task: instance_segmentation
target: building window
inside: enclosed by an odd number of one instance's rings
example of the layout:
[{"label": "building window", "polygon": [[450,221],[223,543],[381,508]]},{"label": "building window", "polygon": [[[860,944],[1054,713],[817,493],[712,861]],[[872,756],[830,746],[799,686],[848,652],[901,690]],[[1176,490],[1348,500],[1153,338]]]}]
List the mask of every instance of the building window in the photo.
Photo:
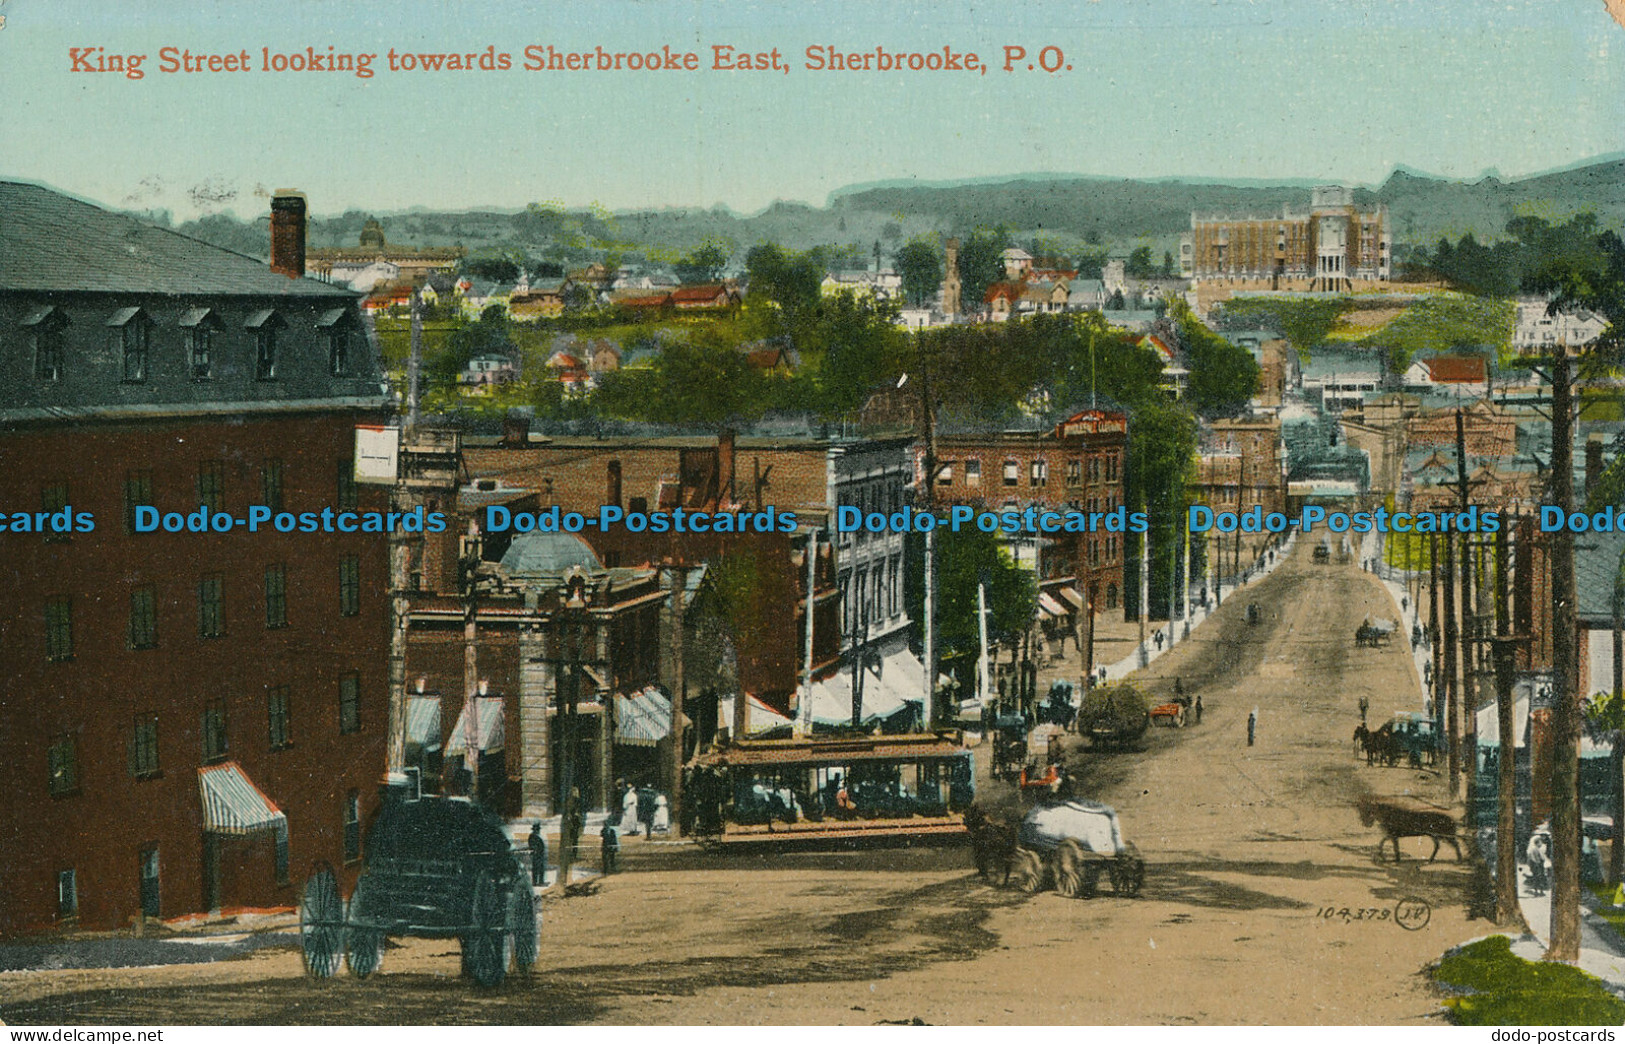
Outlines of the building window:
[{"label": "building window", "polygon": [[354,461],[346,459],[338,462],[337,475],[337,502],[340,510],[356,510],[358,506],[358,488],[354,475]]},{"label": "building window", "polygon": [[267,507],[274,513],[282,513],[284,498],[284,485],[283,462],[279,459],[266,459],[262,465],[262,504]]},{"label": "building window", "polygon": [[265,572],[265,598],[266,626],[270,629],[287,627],[286,576],[285,565],[279,563],[268,567]]},{"label": "building window", "polygon": [[76,869],[68,869],[57,872],[58,904],[58,917],[64,919],[75,917],[78,913],[78,897]]},{"label": "building window", "polygon": [[277,332],[273,325],[264,325],[256,333],[256,380],[272,380],[276,378],[277,355]]},{"label": "building window", "polygon": [[289,690],[285,685],[271,688],[268,695],[268,730],[269,746],[272,751],[282,750],[292,746],[290,714],[290,701]]},{"label": "building window", "polygon": [[123,380],[127,382],[145,382],[148,372],[149,327],[145,317],[136,309],[127,309],[118,313],[110,323],[118,329],[116,345],[122,356],[123,364]]},{"label": "building window", "polygon": [[202,717],[203,760],[207,763],[224,759],[228,753],[226,704],[223,698],[207,702]]},{"label": "building window", "polygon": [[1035,459],[1030,462],[1030,486],[1035,487],[1043,487],[1047,485],[1047,460],[1041,459]]},{"label": "building window", "polygon": [[360,574],[358,556],[345,556],[340,563],[339,591],[341,616],[359,616]]},{"label": "building window", "polygon": [[936,484],[941,485],[952,485],[954,478],[954,461],[938,461],[937,466]]},{"label": "building window", "polygon": [[58,321],[49,321],[38,326],[33,336],[33,344],[35,360],[35,375],[37,380],[54,382],[60,380],[62,371],[64,339],[63,324]]},{"label": "building window", "polygon": [[137,717],[134,721],[130,752],[130,772],[137,780],[157,777],[160,772],[158,742],[158,720],[155,716]]},{"label": "building window", "polygon": [[1003,486],[1017,486],[1019,483],[1019,462],[1015,460],[1005,460],[1003,463]]},{"label": "building window", "polygon": [[1082,459],[1069,459],[1066,465],[1066,486],[1075,487],[1082,485]]},{"label": "building window", "polygon": [[287,829],[283,827],[275,831],[274,869],[276,885],[283,886],[290,884],[289,867],[289,843]]},{"label": "building window", "polygon": [[49,792],[52,797],[61,797],[78,793],[80,785],[79,764],[76,737],[71,733],[65,733],[58,736],[48,748]]},{"label": "building window", "polygon": [[337,377],[348,376],[350,343],[349,333],[345,330],[334,330],[329,333],[329,368],[330,376]]},{"label": "building window", "polygon": [[57,598],[47,601],[45,608],[45,630],[47,659],[52,662],[69,661],[73,655],[73,642],[71,600],[67,598]]},{"label": "building window", "polygon": [[361,855],[360,812],[360,799],[358,790],[349,790],[344,799],[344,862],[351,863],[358,861]]},{"label": "building window", "polygon": [[1119,456],[1115,453],[1111,453],[1106,456],[1106,481],[1117,481],[1119,477]]},{"label": "building window", "polygon": [[622,466],[620,460],[611,460],[606,467],[606,492],[605,503],[612,506],[619,507],[622,499]]},{"label": "building window", "polygon": [[219,576],[201,578],[198,587],[199,636],[205,638],[221,637],[225,634],[223,604],[223,581]]},{"label": "building window", "polygon": [[1118,557],[1118,544],[1116,535],[1109,535],[1106,539],[1106,553],[1108,562],[1115,562]]},{"label": "building window", "polygon": [[1100,458],[1091,456],[1088,461],[1088,478],[1089,482],[1094,483],[1099,482],[1101,474]]},{"label": "building window", "polygon": [[223,500],[224,470],[223,462],[216,460],[200,462],[197,481],[197,496],[199,505],[208,508],[210,512],[222,511]]},{"label": "building window", "polygon": [[969,459],[964,462],[965,484],[968,487],[980,486],[980,459]]},{"label": "building window", "polygon": [[1108,583],[1106,597],[1106,610],[1114,610],[1118,608],[1118,586],[1114,583]]},{"label": "building window", "polygon": [[127,533],[135,533],[136,510],[139,506],[153,506],[153,480],[151,471],[132,471],[127,473],[125,484],[125,527]]},{"label": "building window", "polygon": [[339,728],[341,734],[351,734],[360,731],[359,684],[359,674],[352,672],[341,677],[339,683]]},{"label": "building window", "polygon": [[128,644],[132,650],[150,649],[157,647],[156,632],[156,592],[154,586],[135,588],[131,592]]},{"label": "building window", "polygon": [[196,380],[208,380],[212,375],[212,358],[213,328],[206,322],[201,322],[191,330],[189,339],[190,359],[190,370],[192,378]]},{"label": "building window", "polygon": [[[69,485],[63,481],[42,486],[41,497],[41,508],[49,515],[57,515],[70,505]],[[58,532],[53,525],[48,523],[44,539],[46,543],[64,543],[70,541],[72,535],[68,532]]]}]

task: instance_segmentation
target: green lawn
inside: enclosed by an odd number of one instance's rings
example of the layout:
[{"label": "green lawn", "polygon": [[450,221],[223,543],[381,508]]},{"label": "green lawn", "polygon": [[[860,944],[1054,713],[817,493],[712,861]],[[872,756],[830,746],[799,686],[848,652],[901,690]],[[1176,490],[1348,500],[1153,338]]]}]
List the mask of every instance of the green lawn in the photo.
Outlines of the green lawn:
[{"label": "green lawn", "polygon": [[1525,961],[1511,953],[1509,938],[1497,934],[1451,952],[1439,962],[1432,973],[1436,982],[1452,995],[1444,1001],[1455,1024],[1478,1026],[1541,1025],[1625,1025],[1625,1001],[1613,995],[1599,979],[1577,968],[1558,963]]}]

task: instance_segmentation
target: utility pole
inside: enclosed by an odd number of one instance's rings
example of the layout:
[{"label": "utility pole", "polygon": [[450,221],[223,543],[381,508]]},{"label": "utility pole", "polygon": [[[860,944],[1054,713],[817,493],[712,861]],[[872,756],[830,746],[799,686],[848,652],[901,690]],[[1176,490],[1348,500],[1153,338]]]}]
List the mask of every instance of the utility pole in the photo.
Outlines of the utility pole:
[{"label": "utility pole", "polygon": [[[412,552],[411,538],[401,526],[390,529],[388,541],[390,561],[389,588],[391,620],[386,763],[387,780],[394,781],[404,778],[407,718],[406,709],[406,661],[410,612],[408,593]],[[420,292],[414,287],[411,299],[411,331],[405,418],[398,439],[396,474],[391,491],[391,511],[409,513],[416,505],[416,499],[410,491],[405,472],[406,453],[400,452],[412,445],[418,422],[419,377],[422,348],[422,307]]]},{"label": "utility pole", "polygon": [[1149,583],[1149,531],[1140,535],[1141,551],[1139,573],[1139,662],[1142,667],[1147,665],[1149,658],[1147,642]]},{"label": "utility pole", "polygon": [[[675,836],[680,836],[683,821],[685,750],[684,706],[686,693],[685,662],[686,658],[684,621],[687,572],[686,561],[674,558],[672,570],[673,586],[673,680],[671,696],[672,718],[670,736],[672,747],[672,771],[670,820]],[[808,700],[810,706],[811,680],[810,671],[812,614],[812,593],[809,585],[808,640]],[[735,693],[735,718],[739,716],[738,706],[749,700],[743,689]],[[816,554],[815,540],[809,554]]]},{"label": "utility pole", "polygon": [[1522,921],[1517,891],[1515,804],[1516,775],[1515,771],[1514,714],[1515,656],[1516,646],[1509,600],[1508,545],[1506,528],[1497,531],[1495,539],[1497,637],[1494,645],[1498,740],[1498,796],[1496,838],[1496,896],[1498,923],[1505,924]]},{"label": "utility pole", "polygon": [[1610,856],[1609,881],[1619,882],[1625,865],[1625,738],[1618,729],[1625,724],[1621,713],[1625,706],[1625,549],[1622,549],[1621,558],[1616,566],[1612,602],[1612,681],[1613,703],[1610,713],[1613,736],[1610,750],[1613,830]]},{"label": "utility pole", "polygon": [[[478,737],[477,717],[478,713],[477,589],[477,566],[481,558],[480,542],[477,523],[470,521],[464,543],[463,563],[464,653],[464,696],[463,713],[465,722],[473,720],[476,741]],[[470,770],[470,796],[476,804],[480,801],[479,787],[481,751],[465,737],[465,764]]]},{"label": "utility pole", "polygon": [[1432,689],[1436,735],[1442,739],[1447,735],[1444,726],[1445,686],[1442,659],[1442,645],[1440,628],[1439,553],[1439,542],[1437,533],[1429,533],[1430,595],[1429,637],[1432,671]]},{"label": "utility pole", "polygon": [[1444,533],[1442,540],[1444,547],[1443,579],[1444,649],[1444,683],[1447,696],[1447,712],[1448,774],[1452,799],[1460,797],[1460,689],[1457,675],[1459,646],[1458,622],[1456,615],[1455,592],[1454,533]]},{"label": "utility pole", "polygon": [[[816,562],[818,550],[818,537],[816,529],[809,529],[807,544],[807,555],[805,616],[806,628],[804,648],[803,691],[803,704],[799,709],[798,716],[801,734],[811,734],[813,717],[812,701],[814,645],[814,626],[816,579]],[[926,614],[929,619],[931,610],[929,586],[927,590]],[[681,771],[681,765],[677,765],[679,775]]]},{"label": "utility pole", "polygon": [[[1477,688],[1478,679],[1474,643],[1477,636],[1477,618],[1473,579],[1473,549],[1470,534],[1463,532],[1460,536],[1462,547],[1460,566],[1461,670],[1463,685],[1460,692],[1464,698],[1464,720],[1466,763],[1465,770],[1468,800],[1468,824],[1473,827],[1473,798],[1476,794],[1477,745],[1476,740]],[[1463,411],[1458,407],[1455,412],[1458,508],[1460,512],[1467,513],[1469,505]]]},{"label": "utility pole", "polygon": [[[1552,639],[1554,687],[1551,839],[1552,843],[1551,934],[1546,959],[1573,963],[1578,960],[1580,941],[1580,822],[1578,798],[1578,756],[1581,722],[1577,684],[1577,616],[1575,600],[1574,542],[1566,526],[1550,535],[1550,562],[1553,615]],[[1572,449],[1572,379],[1568,347],[1560,343],[1553,363],[1552,446],[1552,502],[1568,516],[1574,509]]]}]

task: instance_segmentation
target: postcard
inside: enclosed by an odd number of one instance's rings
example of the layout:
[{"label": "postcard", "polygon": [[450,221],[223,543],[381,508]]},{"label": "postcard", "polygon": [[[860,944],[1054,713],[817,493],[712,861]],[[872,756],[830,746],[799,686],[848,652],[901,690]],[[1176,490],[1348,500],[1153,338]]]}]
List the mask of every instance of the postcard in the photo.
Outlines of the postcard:
[{"label": "postcard", "polygon": [[1035,0],[1018,4],[619,0],[610,3],[0,0],[0,1016],[14,1040],[124,1026],[134,1041],[211,1025],[408,1026],[1577,1026],[1560,1040],[1610,1040],[1625,1016],[1625,97],[1625,7],[1596,0]]}]

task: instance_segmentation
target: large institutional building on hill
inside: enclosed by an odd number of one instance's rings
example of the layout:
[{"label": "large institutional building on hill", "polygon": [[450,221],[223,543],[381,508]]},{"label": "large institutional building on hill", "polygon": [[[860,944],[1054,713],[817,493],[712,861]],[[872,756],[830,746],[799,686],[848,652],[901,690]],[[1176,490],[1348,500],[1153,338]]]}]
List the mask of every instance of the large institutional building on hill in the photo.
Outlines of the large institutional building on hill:
[{"label": "large institutional building on hill", "polygon": [[1386,208],[1380,205],[1368,210],[1355,207],[1352,190],[1333,185],[1313,189],[1307,211],[1285,206],[1279,214],[1242,216],[1192,214],[1191,231],[1181,239],[1182,274],[1196,280],[1265,281],[1270,288],[1330,291],[1352,289],[1357,282],[1386,282],[1390,279],[1391,241]]}]

